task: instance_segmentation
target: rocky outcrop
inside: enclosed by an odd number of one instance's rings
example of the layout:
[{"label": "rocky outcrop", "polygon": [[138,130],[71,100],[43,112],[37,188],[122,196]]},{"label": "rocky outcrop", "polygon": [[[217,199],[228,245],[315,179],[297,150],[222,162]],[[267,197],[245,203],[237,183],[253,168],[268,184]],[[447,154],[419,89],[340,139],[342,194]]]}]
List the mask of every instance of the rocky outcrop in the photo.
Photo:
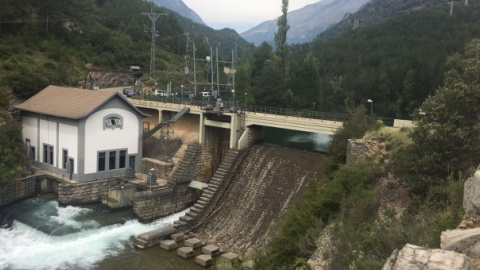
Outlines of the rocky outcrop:
[{"label": "rocky outcrop", "polygon": [[464,190],[463,207],[466,214],[471,214],[480,215],[480,170],[477,170],[474,175],[467,180],[464,185]]},{"label": "rocky outcrop", "polygon": [[401,251],[394,251],[392,255],[383,267],[382,270],[421,270],[425,269],[434,270],[473,270],[473,263],[466,255],[451,251],[439,249],[429,249],[409,244],[406,244]]},{"label": "rocky outcrop", "polygon": [[480,228],[473,228],[464,230],[460,229],[452,230],[448,230],[442,233],[441,238],[441,249],[448,250],[462,253],[474,258],[478,257],[480,254]]}]

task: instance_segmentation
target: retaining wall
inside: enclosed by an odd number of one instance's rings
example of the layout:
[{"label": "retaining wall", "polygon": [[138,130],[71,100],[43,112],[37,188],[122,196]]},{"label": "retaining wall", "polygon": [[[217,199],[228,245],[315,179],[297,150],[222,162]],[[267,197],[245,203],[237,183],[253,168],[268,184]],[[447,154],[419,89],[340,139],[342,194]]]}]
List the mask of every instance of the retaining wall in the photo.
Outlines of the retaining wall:
[{"label": "retaining wall", "polygon": [[94,203],[101,202],[103,197],[108,195],[109,188],[111,184],[114,179],[106,179],[104,180],[98,180],[89,182],[77,183],[73,184],[71,183],[61,183],[58,188],[58,200],[60,204],[67,205],[74,205]]},{"label": "retaining wall", "polygon": [[198,191],[188,187],[188,183],[181,185],[176,185],[174,189],[172,189],[168,186],[160,189],[143,191],[135,193],[133,200],[134,202],[133,207],[133,211],[138,218],[143,221],[146,221],[169,215],[185,209],[189,205],[193,204],[198,196]]},{"label": "retaining wall", "polygon": [[37,194],[37,179],[44,176],[39,176],[35,175],[30,177],[8,182],[0,185],[0,207],[14,202]]}]

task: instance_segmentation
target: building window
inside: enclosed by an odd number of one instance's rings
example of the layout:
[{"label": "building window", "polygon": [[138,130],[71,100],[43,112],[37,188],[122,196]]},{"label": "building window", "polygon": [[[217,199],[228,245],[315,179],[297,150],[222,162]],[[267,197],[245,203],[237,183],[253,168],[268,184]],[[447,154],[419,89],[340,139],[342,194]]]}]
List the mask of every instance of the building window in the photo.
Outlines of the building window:
[{"label": "building window", "polygon": [[123,117],[119,116],[121,115],[114,114],[107,115],[109,116],[104,117],[104,130],[108,128],[109,129],[122,128],[123,126]]},{"label": "building window", "polygon": [[98,155],[98,171],[105,171],[105,167],[106,159],[105,161],[106,156],[106,152],[99,152]]},{"label": "building window", "polygon": [[51,145],[43,144],[43,162],[47,164],[53,165],[54,153],[54,147]]},{"label": "building window", "polygon": [[62,151],[62,167],[63,169],[67,169],[68,154],[68,150],[64,149]]},{"label": "building window", "polygon": [[106,124],[108,127],[117,126],[121,126],[122,124],[121,125],[121,120],[119,118],[111,117],[112,118],[107,118],[106,120]]},{"label": "building window", "polygon": [[125,168],[126,166],[126,150],[121,150],[119,153],[119,168]]},{"label": "building window", "polygon": [[29,157],[33,160],[36,160],[36,156],[35,153],[36,155],[35,151],[35,147],[33,146],[30,147],[30,152],[31,156]]},{"label": "building window", "polygon": [[116,151],[110,151],[109,154],[109,170],[117,169],[116,168]]}]

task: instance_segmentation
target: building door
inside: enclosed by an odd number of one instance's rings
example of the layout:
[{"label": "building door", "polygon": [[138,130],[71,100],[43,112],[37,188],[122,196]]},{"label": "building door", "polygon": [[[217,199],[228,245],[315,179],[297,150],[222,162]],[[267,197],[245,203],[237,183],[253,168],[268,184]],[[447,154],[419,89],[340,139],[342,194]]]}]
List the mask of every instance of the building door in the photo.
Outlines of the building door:
[{"label": "building door", "polygon": [[134,171],[136,167],[135,168],[136,162],[136,156],[130,156],[129,159],[129,167],[133,169]]},{"label": "building door", "polygon": [[74,160],[73,158],[69,158],[68,161],[69,165],[68,163],[69,167],[69,179],[71,180],[73,179],[74,167]]}]

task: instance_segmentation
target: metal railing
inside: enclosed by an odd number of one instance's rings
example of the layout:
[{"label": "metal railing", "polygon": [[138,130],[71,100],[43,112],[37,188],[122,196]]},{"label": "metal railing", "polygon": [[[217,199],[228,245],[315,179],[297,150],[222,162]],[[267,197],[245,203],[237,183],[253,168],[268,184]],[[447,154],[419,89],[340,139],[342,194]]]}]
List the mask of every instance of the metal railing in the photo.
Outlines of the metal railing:
[{"label": "metal railing", "polygon": [[[292,109],[263,106],[239,104],[237,101],[235,105],[232,100],[222,100],[223,105],[222,110],[224,112],[248,112],[269,114],[282,116],[304,118],[327,120],[334,121],[344,121],[349,118],[348,114],[340,113],[334,113],[306,110],[298,110]],[[216,101],[207,99],[199,100],[187,98],[183,98],[175,96],[171,97],[166,97],[148,94],[134,97],[134,99],[150,101],[154,101],[167,103],[180,104],[191,106],[195,106],[201,108],[205,108],[209,105],[214,108]]]},{"label": "metal railing", "polygon": [[[236,102],[235,107],[233,100],[222,100],[223,105],[222,110],[224,112],[234,112],[236,111],[241,113],[245,112],[260,113],[283,116],[290,117],[294,117],[312,119],[316,119],[332,121],[338,121],[342,122],[351,118],[347,113],[336,113],[306,110],[298,110],[292,109],[263,106],[240,104]],[[200,100],[187,97],[176,96],[168,97],[147,94],[145,95],[132,97],[135,99],[141,100],[162,102],[167,103],[180,104],[198,107],[204,109],[209,105],[215,109],[216,100],[212,98]],[[382,121],[385,126],[393,126],[394,122],[394,118],[376,117],[377,119]],[[236,110],[232,110],[232,108],[236,108]]]}]

